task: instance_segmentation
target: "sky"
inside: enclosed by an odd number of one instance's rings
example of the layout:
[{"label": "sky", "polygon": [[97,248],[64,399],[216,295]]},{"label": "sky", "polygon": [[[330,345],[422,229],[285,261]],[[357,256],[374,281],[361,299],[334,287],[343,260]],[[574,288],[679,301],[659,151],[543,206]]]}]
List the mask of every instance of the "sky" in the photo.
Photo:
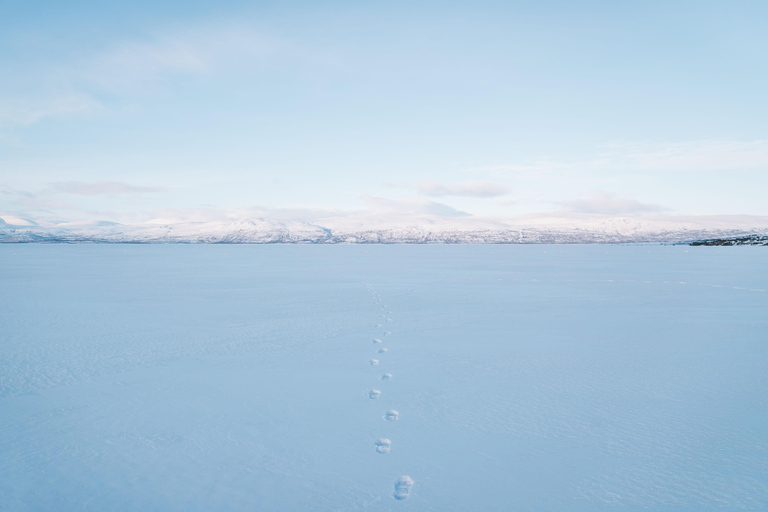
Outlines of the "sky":
[{"label": "sky", "polygon": [[0,214],[47,221],[102,220],[125,222],[217,212],[293,212],[300,217],[318,212],[395,211],[444,216],[511,216],[544,212],[642,217],[648,215],[768,215],[768,65],[768,3],[761,1],[674,1],[332,2],[70,1],[0,1]]}]

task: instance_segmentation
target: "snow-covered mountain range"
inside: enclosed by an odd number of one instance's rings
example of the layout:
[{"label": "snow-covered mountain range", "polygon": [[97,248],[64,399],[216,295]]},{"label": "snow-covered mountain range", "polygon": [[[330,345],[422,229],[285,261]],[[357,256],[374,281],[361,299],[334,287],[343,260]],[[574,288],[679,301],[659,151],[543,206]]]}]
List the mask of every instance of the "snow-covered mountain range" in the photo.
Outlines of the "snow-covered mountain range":
[{"label": "snow-covered mountain range", "polygon": [[128,243],[405,243],[414,244],[437,243],[459,244],[528,243],[612,243],[677,242],[745,236],[768,233],[768,217],[746,216],[696,216],[614,217],[591,215],[531,215],[505,218],[392,215],[385,216],[361,213],[326,217],[310,221],[261,217],[207,220],[161,219],[131,223],[120,223],[103,221],[69,222],[43,222],[11,215],[0,216],[0,242]]}]

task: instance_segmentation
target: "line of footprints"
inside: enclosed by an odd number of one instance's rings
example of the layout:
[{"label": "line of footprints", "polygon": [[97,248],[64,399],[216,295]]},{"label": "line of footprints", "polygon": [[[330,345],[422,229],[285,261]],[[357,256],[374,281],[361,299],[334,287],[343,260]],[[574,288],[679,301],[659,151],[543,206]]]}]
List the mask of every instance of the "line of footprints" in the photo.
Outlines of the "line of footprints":
[{"label": "line of footprints", "polygon": [[[414,483],[414,482],[408,475],[402,475],[395,481],[394,488],[393,497],[398,500],[404,500],[408,498]],[[369,283],[365,283],[367,288],[374,300],[374,304],[380,307],[382,322],[375,326],[380,329],[384,327],[384,323],[391,323],[392,319],[387,317],[387,306],[382,304],[380,300]],[[388,348],[382,346],[384,342],[379,338],[374,338],[373,342],[377,349],[377,355],[369,361],[371,366],[378,366],[380,362],[378,358],[383,356],[388,352]],[[374,442],[376,452],[380,454],[386,454],[390,452],[392,443],[390,439],[386,438],[380,438]],[[398,411],[391,409],[384,414],[383,419],[387,421],[396,421],[400,418]],[[369,399],[377,399],[381,396],[382,391],[378,389],[370,389],[368,393]],[[392,377],[392,373],[383,373],[379,379],[383,382],[389,381]],[[385,337],[391,335],[390,330],[383,333]]]}]

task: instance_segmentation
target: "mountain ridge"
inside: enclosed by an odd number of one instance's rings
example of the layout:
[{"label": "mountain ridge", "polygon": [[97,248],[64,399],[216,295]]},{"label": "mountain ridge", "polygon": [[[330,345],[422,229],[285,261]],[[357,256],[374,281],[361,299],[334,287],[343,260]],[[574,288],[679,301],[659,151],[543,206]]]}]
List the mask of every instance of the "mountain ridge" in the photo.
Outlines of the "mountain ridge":
[{"label": "mountain ridge", "polygon": [[474,218],[448,219],[436,216],[383,218],[374,216],[355,215],[331,217],[310,222],[294,219],[279,219],[264,217],[197,221],[166,219],[126,224],[108,221],[62,222],[44,223],[29,219],[5,217],[0,218],[0,243],[201,243],[258,244],[281,243],[349,244],[520,244],[543,243],[675,243],[757,236],[768,234],[768,217],[660,217],[656,218],[525,216],[514,218]]}]

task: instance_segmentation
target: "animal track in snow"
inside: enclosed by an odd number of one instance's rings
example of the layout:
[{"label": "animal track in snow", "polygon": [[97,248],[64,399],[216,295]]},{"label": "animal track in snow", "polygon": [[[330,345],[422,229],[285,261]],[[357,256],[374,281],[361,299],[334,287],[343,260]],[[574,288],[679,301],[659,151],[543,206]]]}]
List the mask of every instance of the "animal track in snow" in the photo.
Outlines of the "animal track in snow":
[{"label": "animal track in snow", "polygon": [[391,444],[391,440],[383,438],[379,439],[375,442],[376,450],[377,452],[382,454],[390,452]]},{"label": "animal track in snow", "polygon": [[[393,323],[388,307],[374,291],[370,283],[365,282],[374,304],[379,308],[380,318],[371,322],[378,329],[382,329],[385,325]],[[397,500],[405,500],[409,498],[414,482],[408,475],[402,475],[395,481],[393,497]],[[390,453],[391,445],[391,440],[386,438],[381,438],[375,441],[375,449],[377,453],[382,454]],[[399,420],[399,411],[392,409],[386,411],[382,419],[392,422]],[[386,354],[390,348],[381,346],[383,342],[381,338],[372,338],[373,345],[378,345],[377,350],[377,354]],[[377,389],[372,388],[367,392],[370,400],[381,398],[381,391]],[[392,377],[392,373],[383,373],[380,378],[381,381],[389,381]],[[372,366],[379,366],[379,360],[372,357],[369,361]],[[392,331],[386,331],[381,334],[382,338],[385,336],[391,336]]]},{"label": "animal track in snow", "polygon": [[408,476],[400,476],[395,483],[394,498],[398,500],[404,500],[408,498],[411,490],[415,482]]}]

